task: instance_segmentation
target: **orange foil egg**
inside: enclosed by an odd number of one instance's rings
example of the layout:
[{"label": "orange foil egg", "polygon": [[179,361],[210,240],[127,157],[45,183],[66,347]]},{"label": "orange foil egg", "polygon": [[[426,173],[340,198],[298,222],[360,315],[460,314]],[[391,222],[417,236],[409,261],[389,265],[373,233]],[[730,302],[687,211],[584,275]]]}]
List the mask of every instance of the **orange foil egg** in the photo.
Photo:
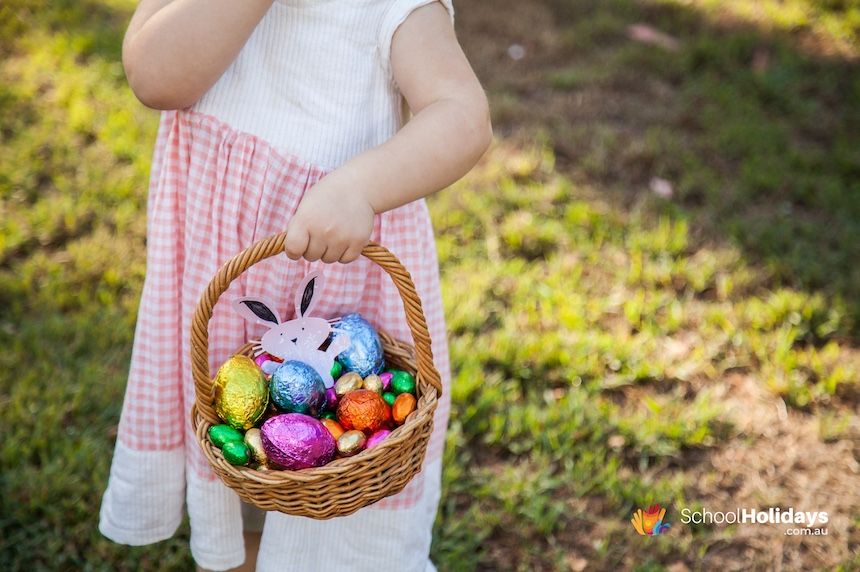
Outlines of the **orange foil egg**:
[{"label": "orange foil egg", "polygon": [[411,393],[401,393],[396,399],[392,408],[392,417],[397,424],[401,424],[405,421],[409,414],[415,410],[416,406],[416,399]]},{"label": "orange foil egg", "polygon": [[328,430],[336,440],[344,433],[343,427],[336,421],[332,419],[324,418],[319,420]]},{"label": "orange foil egg", "polygon": [[344,429],[349,430],[353,429],[372,433],[384,427],[391,417],[391,412],[389,407],[378,393],[365,389],[357,389],[344,395],[338,404],[337,417]]}]

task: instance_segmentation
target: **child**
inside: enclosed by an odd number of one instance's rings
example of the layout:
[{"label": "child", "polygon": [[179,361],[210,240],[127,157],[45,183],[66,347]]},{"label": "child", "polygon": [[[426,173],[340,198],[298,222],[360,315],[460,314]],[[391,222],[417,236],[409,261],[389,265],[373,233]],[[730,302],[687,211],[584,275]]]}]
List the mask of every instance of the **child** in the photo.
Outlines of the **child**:
[{"label": "child", "polygon": [[[433,233],[423,197],[456,181],[475,164],[491,140],[486,98],[453,34],[451,0],[142,0],[129,26],[123,45],[123,62],[133,91],[145,105],[163,110],[153,161],[148,206],[147,267],[126,394],[110,476],[101,509],[100,532],[117,542],[141,546],[170,537],[181,523],[184,503],[190,517],[192,554],[199,567],[218,571],[240,566],[264,571],[285,570],[433,570],[428,557],[432,526],[440,493],[440,460],[448,414],[450,374]],[[358,255],[369,239],[390,248],[409,270],[421,296],[431,335],[436,363],[445,384],[423,470],[402,492],[347,517],[323,521],[262,512],[245,504],[211,472],[190,428],[190,408],[194,401],[190,362],[189,324],[197,302],[211,277],[226,260],[256,241],[287,229],[286,256],[269,259],[245,272],[219,300],[210,327],[210,367],[212,371],[248,339],[262,335],[231,310],[229,302],[242,294],[264,295],[277,303],[283,319],[290,319],[291,301],[305,273],[320,268],[326,280],[315,314],[327,318],[355,310],[399,339],[412,341],[397,291],[383,270]],[[403,101],[413,116],[404,126]]]}]

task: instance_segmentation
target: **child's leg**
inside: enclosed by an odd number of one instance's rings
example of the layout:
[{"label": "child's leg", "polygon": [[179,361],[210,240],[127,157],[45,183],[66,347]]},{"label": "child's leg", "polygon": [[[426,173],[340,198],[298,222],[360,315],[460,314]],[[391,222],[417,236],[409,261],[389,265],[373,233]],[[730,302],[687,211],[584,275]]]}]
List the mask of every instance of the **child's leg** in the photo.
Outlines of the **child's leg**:
[{"label": "child's leg", "polygon": [[[255,572],[256,568],[256,564],[265,517],[265,512],[251,505],[242,502],[241,506],[242,514],[244,546],[245,548],[245,562],[241,566],[230,569],[230,572]],[[212,572],[197,566],[197,572]]]},{"label": "child's leg", "polygon": [[[230,569],[228,572],[255,572],[256,568],[256,563],[261,537],[261,532],[255,532],[245,531],[243,533],[246,557],[245,563],[238,567]],[[196,569],[197,572],[213,572],[198,566]]]}]

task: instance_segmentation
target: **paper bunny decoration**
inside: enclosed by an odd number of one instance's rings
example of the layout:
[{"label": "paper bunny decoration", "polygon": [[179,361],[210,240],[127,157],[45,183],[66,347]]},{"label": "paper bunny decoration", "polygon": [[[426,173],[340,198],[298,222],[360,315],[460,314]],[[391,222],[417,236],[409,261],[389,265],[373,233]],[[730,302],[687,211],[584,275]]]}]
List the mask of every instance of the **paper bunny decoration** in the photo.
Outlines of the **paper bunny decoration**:
[{"label": "paper bunny decoration", "polygon": [[[332,332],[331,322],[323,318],[312,317],[308,315],[315,306],[318,299],[315,293],[322,290],[323,278],[320,272],[316,271],[305,276],[295,297],[296,318],[282,323],[274,304],[262,297],[255,296],[243,297],[234,300],[233,308],[248,321],[268,326],[269,330],[261,338],[261,351],[286,361],[294,360],[305,363],[318,372],[327,388],[334,386],[331,370],[335,357],[350,346],[349,335],[337,334],[325,350],[319,349]],[[270,375],[280,364],[269,360],[263,364],[263,370]]]}]

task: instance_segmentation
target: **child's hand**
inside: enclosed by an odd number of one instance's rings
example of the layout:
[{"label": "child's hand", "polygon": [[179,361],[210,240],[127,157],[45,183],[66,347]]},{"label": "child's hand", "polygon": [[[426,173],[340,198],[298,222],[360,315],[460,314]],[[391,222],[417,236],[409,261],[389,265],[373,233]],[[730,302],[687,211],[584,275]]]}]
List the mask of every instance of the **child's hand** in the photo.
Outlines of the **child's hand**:
[{"label": "child's hand", "polygon": [[358,187],[348,184],[348,178],[335,171],[324,178],[307,191],[288,227],[285,243],[285,251],[289,258],[296,260],[303,257],[309,261],[321,260],[327,263],[340,262],[347,263],[357,259],[370,237],[374,221],[374,210]]}]

